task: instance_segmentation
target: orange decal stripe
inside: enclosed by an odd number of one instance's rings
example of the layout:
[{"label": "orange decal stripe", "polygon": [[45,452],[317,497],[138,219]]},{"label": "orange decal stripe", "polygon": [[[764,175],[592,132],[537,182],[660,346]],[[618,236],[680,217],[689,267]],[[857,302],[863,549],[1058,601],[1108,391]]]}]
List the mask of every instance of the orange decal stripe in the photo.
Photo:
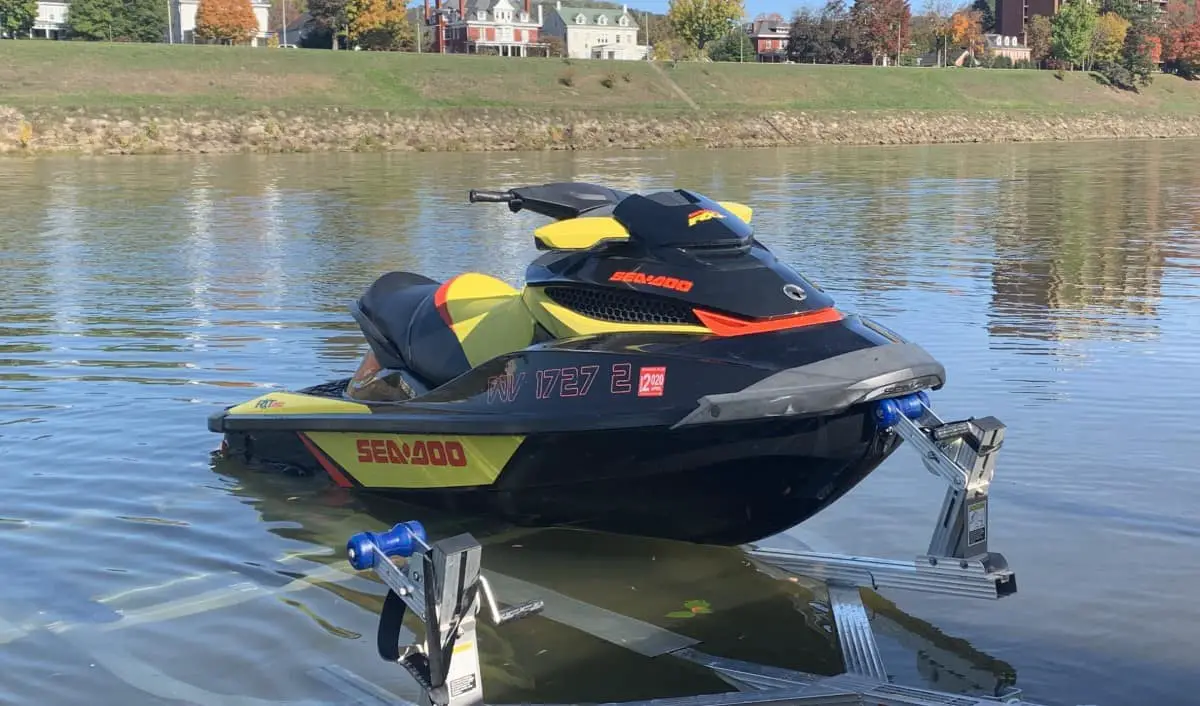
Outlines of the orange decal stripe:
[{"label": "orange decal stripe", "polygon": [[451,285],[458,279],[458,275],[447,280],[435,291],[434,298],[434,303],[436,309],[447,326],[453,327],[453,322],[446,304],[446,302]]},{"label": "orange decal stripe", "polygon": [[316,459],[338,487],[349,488],[354,487],[353,483],[339,467],[331,460],[302,432],[297,432],[297,435],[308,450]]},{"label": "orange decal stripe", "polygon": [[830,307],[800,314],[759,320],[747,320],[697,309],[692,310],[702,324],[718,336],[734,336],[775,331],[835,322],[844,319],[844,314],[836,309]]}]

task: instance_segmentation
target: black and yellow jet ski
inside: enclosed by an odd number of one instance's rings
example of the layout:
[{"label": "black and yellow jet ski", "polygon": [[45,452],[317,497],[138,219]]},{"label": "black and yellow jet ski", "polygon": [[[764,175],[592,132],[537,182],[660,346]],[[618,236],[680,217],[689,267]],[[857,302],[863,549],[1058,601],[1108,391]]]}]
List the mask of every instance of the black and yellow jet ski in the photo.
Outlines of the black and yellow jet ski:
[{"label": "black and yellow jet ski", "polygon": [[417,273],[394,271],[380,276],[349,309],[369,346],[354,376],[291,392],[272,392],[211,415],[208,428],[223,435],[222,452],[234,458],[327,473],[335,484],[461,512],[492,515],[517,524],[558,525],[716,544],[753,542],[803,522],[854,487],[896,449],[901,440],[878,420],[882,403],[913,408],[944,383],[945,371],[926,351],[867,318],[842,313],[820,288],[780,260],[753,234],[751,208],[682,190],[635,194],[587,183],[550,183],[495,192],[470,191],[470,202],[506,203],[512,212],[531,211],[554,219],[533,232],[540,256],[530,264],[521,290],[483,273],[464,273],[440,283]]}]

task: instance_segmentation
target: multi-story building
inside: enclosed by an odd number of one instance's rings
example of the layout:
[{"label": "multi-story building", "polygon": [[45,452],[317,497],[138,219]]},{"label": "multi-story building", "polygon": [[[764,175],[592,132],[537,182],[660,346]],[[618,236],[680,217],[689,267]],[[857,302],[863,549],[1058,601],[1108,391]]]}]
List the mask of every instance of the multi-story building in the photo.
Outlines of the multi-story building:
[{"label": "multi-story building", "polygon": [[620,9],[574,7],[561,4],[561,0],[556,0],[554,10],[547,14],[542,25],[543,34],[562,38],[568,58],[585,59],[642,60],[648,57],[648,46],[638,44],[638,24],[625,5]]},{"label": "multi-story building", "polygon": [[750,39],[755,49],[757,61],[765,63],[775,63],[787,61],[787,48],[790,29],[790,24],[780,15],[773,13],[768,15],[760,15],[747,28]]},{"label": "multi-story building", "polygon": [[434,34],[433,47],[436,53],[494,53],[503,56],[544,56],[549,48],[540,39],[543,14],[541,4],[535,17],[532,12],[530,0],[523,0],[523,5],[518,7],[513,0],[459,0],[457,10],[445,7],[439,1],[432,11],[427,0],[423,12]]}]

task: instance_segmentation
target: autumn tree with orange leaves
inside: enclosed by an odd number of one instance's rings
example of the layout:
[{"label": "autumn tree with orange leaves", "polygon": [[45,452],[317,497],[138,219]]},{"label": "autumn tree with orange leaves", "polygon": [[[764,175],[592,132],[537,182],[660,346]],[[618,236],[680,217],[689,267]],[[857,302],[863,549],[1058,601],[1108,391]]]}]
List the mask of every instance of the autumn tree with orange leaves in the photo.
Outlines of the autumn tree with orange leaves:
[{"label": "autumn tree with orange leaves", "polygon": [[950,37],[956,46],[966,48],[974,54],[982,48],[983,41],[982,14],[978,9],[962,9],[953,14],[950,21]]},{"label": "autumn tree with orange leaves", "polygon": [[412,24],[408,21],[406,5],[403,0],[350,0],[346,3],[347,35],[351,42],[368,50],[412,50],[415,45],[415,35]]},{"label": "autumn tree with orange leaves", "polygon": [[250,0],[200,0],[196,13],[196,25],[195,34],[198,39],[226,44],[241,44],[249,42],[259,31],[258,21],[254,13]]}]

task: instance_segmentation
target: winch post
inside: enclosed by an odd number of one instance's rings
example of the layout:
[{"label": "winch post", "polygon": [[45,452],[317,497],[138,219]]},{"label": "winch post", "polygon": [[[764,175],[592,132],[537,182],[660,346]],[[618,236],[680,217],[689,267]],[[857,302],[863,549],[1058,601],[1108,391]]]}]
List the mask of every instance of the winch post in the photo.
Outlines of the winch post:
[{"label": "winch post", "polygon": [[[472,535],[465,533],[427,544],[424,528],[416,521],[398,524],[383,533],[362,532],[351,537],[346,548],[350,564],[357,570],[373,569],[389,588],[380,619],[377,640],[379,654],[384,660],[401,663],[422,688],[422,706],[480,706],[484,703],[476,630],[478,613],[484,599],[496,625],[540,612],[543,606],[540,600],[499,611],[487,582],[480,573],[482,547]],[[400,649],[399,638],[404,616],[410,610],[425,626],[424,641]],[[392,559],[393,555],[408,558],[403,566],[397,566]]]}]

